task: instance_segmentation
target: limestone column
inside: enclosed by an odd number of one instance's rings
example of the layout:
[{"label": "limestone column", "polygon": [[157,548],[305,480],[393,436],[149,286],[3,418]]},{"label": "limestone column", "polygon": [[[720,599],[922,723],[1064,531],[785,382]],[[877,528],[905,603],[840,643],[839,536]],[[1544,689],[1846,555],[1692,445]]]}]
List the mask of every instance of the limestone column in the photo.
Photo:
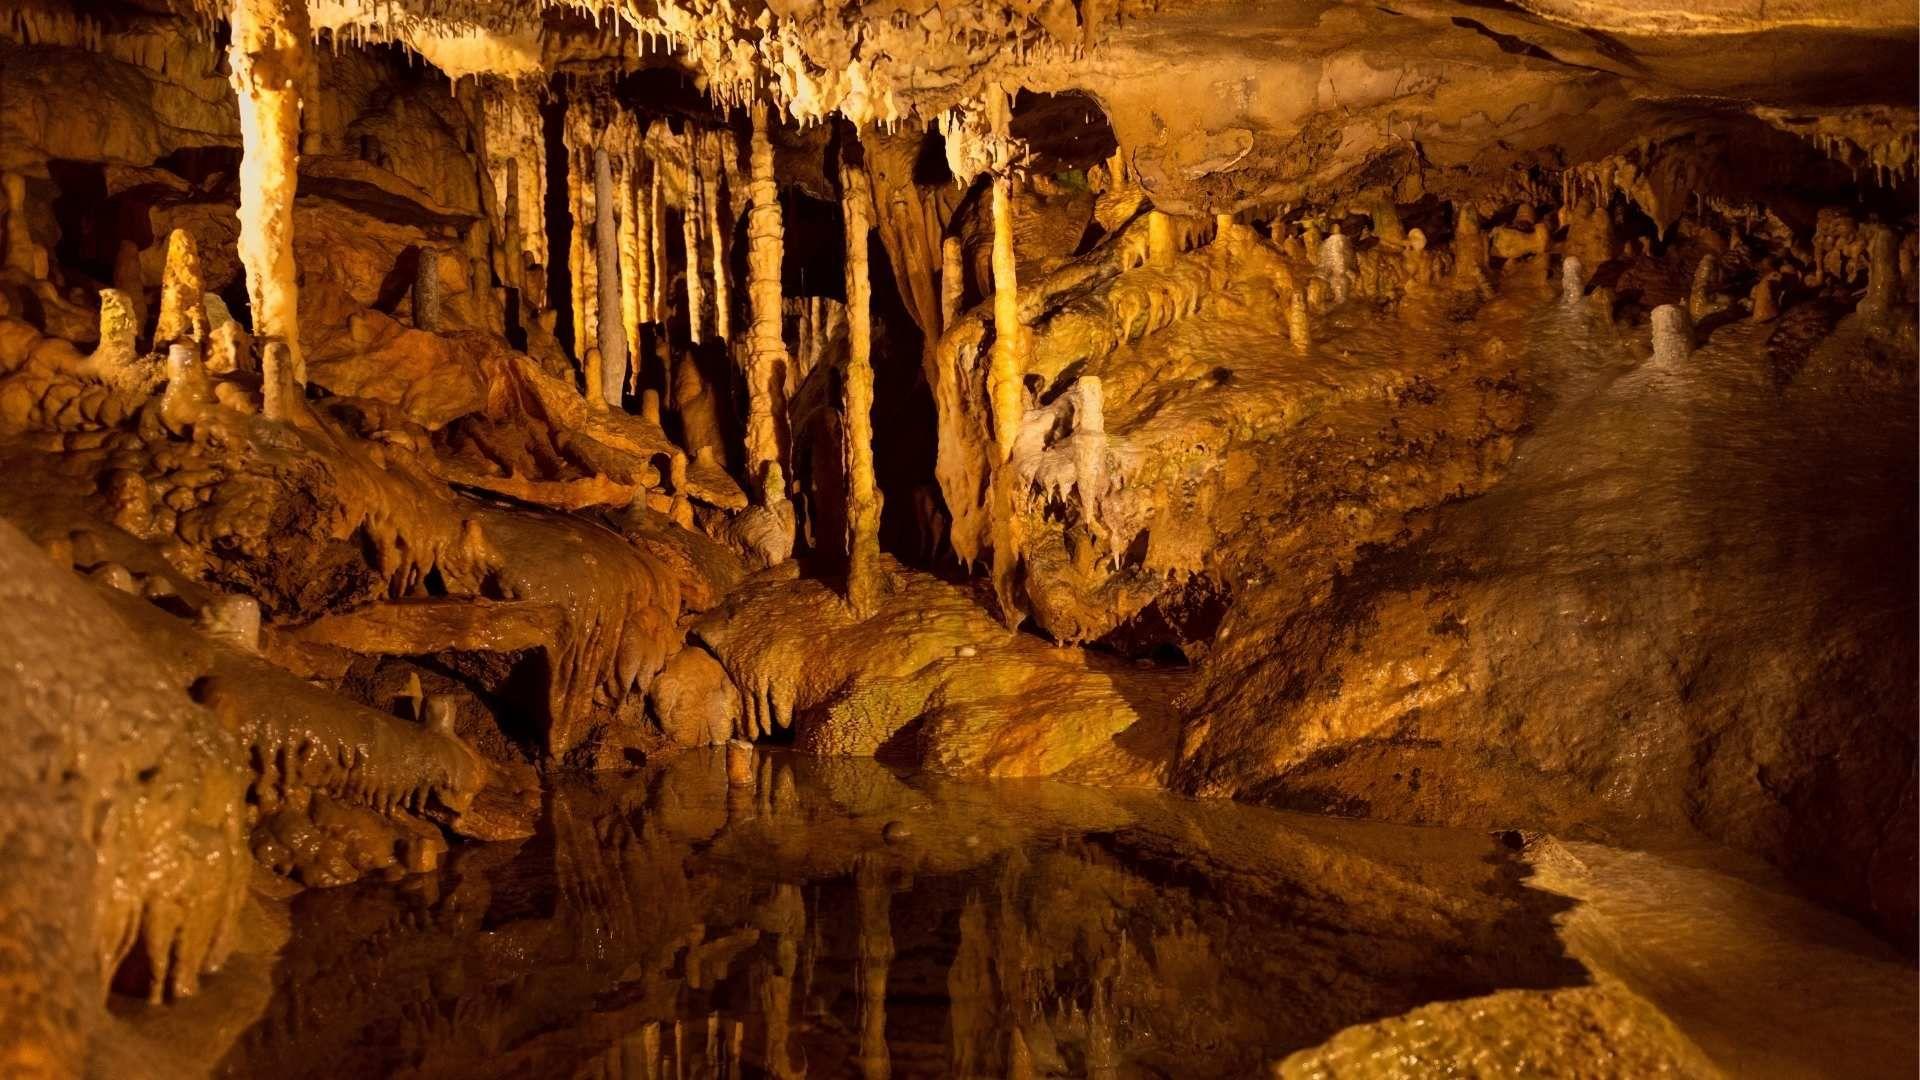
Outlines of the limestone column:
[{"label": "limestone column", "polygon": [[722,202],[721,185],[723,174],[720,155],[726,152],[726,140],[731,138],[730,133],[713,133],[705,142],[712,146],[712,152],[705,156],[700,168],[705,204],[705,225],[709,237],[714,311],[715,336],[723,342],[731,337],[730,295],[726,252],[726,234],[723,229],[720,208]]},{"label": "limestone column", "polygon": [[239,178],[239,256],[245,270],[255,335],[286,343],[290,375],[296,390],[306,382],[297,324],[298,293],[292,238],[300,121],[300,88],[307,76],[310,25],[305,0],[233,0],[229,54],[232,83],[238,94],[243,153]]},{"label": "limestone column", "polygon": [[988,391],[992,422],[993,460],[990,509],[993,538],[993,580],[1003,619],[1011,629],[1024,617],[1013,596],[1014,576],[1019,560],[1020,531],[1014,503],[1012,454],[1025,408],[1023,378],[1024,369],[1023,328],[1019,320],[1015,254],[1012,235],[1011,182],[1004,169],[992,181],[993,246],[991,263],[994,287],[993,312],[995,336],[989,360]]},{"label": "limestone column", "polygon": [[685,149],[687,165],[686,182],[686,201],[682,217],[682,228],[685,263],[684,281],[690,340],[696,345],[702,342],[702,312],[704,305],[699,236],[702,217],[700,203],[705,194],[701,191],[700,172],[697,166],[697,139],[690,128],[685,137]]},{"label": "limestone column", "polygon": [[626,372],[627,343],[625,334],[620,270],[619,231],[615,208],[611,161],[605,149],[596,149],[594,155],[595,179],[595,250],[597,278],[598,344],[601,359],[598,391],[603,402],[615,408],[621,406]]},{"label": "limestone column", "polygon": [[444,283],[441,276],[441,249],[430,244],[419,248],[411,296],[413,312],[413,322],[416,329],[436,333],[442,329],[442,308],[444,293]]},{"label": "limestone column", "polygon": [[842,159],[840,168],[846,251],[845,261],[849,354],[843,385],[845,420],[843,428],[843,459],[848,485],[847,517],[849,561],[847,598],[856,615],[870,615],[877,605],[880,588],[879,539],[881,500],[875,481],[872,448],[873,371],[871,366],[870,285],[867,259],[871,190],[863,168]]},{"label": "limestone column", "polygon": [[748,298],[752,324],[747,344],[748,413],[745,438],[748,475],[758,482],[764,475],[766,463],[778,463],[784,468],[775,419],[774,386],[789,361],[782,329],[783,222],[768,131],[766,103],[756,100],[752,107],[748,228]]}]

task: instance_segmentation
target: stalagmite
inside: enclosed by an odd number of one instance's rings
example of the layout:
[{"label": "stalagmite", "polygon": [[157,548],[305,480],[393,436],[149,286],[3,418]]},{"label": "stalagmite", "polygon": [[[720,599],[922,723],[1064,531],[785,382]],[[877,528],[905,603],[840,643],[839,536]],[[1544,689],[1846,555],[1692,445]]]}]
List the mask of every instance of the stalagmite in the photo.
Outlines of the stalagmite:
[{"label": "stalagmite", "polygon": [[413,320],[416,329],[436,333],[442,330],[444,282],[441,270],[441,249],[431,246],[423,246],[419,249],[412,290]]},{"label": "stalagmite", "polygon": [[206,366],[210,372],[223,375],[251,369],[251,342],[245,331],[231,316],[224,302],[215,294],[207,293],[202,296],[202,309],[208,322]]},{"label": "stalagmite", "polygon": [[611,162],[606,149],[600,148],[594,152],[595,242],[598,324],[597,342],[601,360],[597,390],[602,401],[612,407],[620,407],[626,378],[627,342],[625,333],[623,309],[624,300],[620,280],[619,240]]},{"label": "stalagmite", "polygon": [[302,88],[308,77],[307,48],[311,33],[304,0],[235,0],[231,13],[229,59],[232,84],[239,95],[242,154],[239,178],[239,258],[245,269],[254,334],[279,340],[287,351],[288,374],[296,391],[307,381],[298,335],[298,290],[292,238]]},{"label": "stalagmite", "polygon": [[176,342],[168,347],[165,364],[166,382],[160,405],[160,415],[165,426],[176,434],[183,433],[198,420],[211,399],[210,389],[202,364],[198,346],[190,342]]},{"label": "stalagmite", "polygon": [[262,413],[269,420],[284,422],[292,420],[300,390],[294,378],[294,364],[291,351],[283,341],[267,341],[261,355],[261,377],[263,398]]},{"label": "stalagmite", "polygon": [[1653,363],[1662,369],[1677,369],[1687,358],[1692,350],[1692,328],[1685,309],[1672,304],[1656,307],[1651,314],[1652,329]]},{"label": "stalagmite", "polygon": [[1777,318],[1779,314],[1777,291],[1778,274],[1770,271],[1763,274],[1750,291],[1749,297],[1751,321],[1764,323]]},{"label": "stalagmite", "polygon": [[748,404],[745,439],[748,475],[760,479],[767,463],[785,464],[776,424],[776,388],[784,389],[785,371],[790,364],[782,328],[782,295],[783,225],[765,102],[756,101],[751,111],[750,186],[751,207],[748,217],[748,298],[752,324],[745,351]]},{"label": "stalagmite", "polygon": [[1585,289],[1585,267],[1578,257],[1568,256],[1562,260],[1561,274],[1562,301],[1568,305],[1577,304],[1582,300]]},{"label": "stalagmite", "polygon": [[137,387],[145,381],[137,355],[136,342],[138,324],[131,305],[124,293],[116,289],[103,289],[100,293],[100,310],[98,322],[98,343],[86,362],[89,373],[109,385],[129,389]]},{"label": "stalagmite", "polygon": [[1290,299],[1287,314],[1287,322],[1289,337],[1296,351],[1305,352],[1311,344],[1310,323],[1307,301],[1304,291],[1296,290]]},{"label": "stalagmite", "polygon": [[1458,210],[1453,241],[1456,287],[1477,289],[1484,288],[1488,283],[1488,261],[1487,243],[1476,212],[1471,206],[1462,204]]},{"label": "stalagmite", "polygon": [[711,146],[711,152],[700,155],[701,186],[711,265],[715,336],[724,342],[731,337],[730,294],[725,237],[721,215],[722,204],[720,155],[727,150],[726,142],[731,136],[724,133],[715,133],[695,145]]},{"label": "stalagmite", "polygon": [[1890,310],[1898,294],[1898,269],[1897,264],[1898,242],[1893,230],[1884,225],[1868,226],[1868,286],[1858,310],[1869,313],[1884,313]]},{"label": "stalagmite", "polygon": [[849,561],[847,599],[854,611],[864,617],[876,609],[881,589],[879,538],[882,500],[875,481],[872,444],[873,372],[871,364],[871,295],[867,254],[871,192],[864,168],[842,159],[840,170],[846,251],[845,264],[849,349],[844,385],[843,461],[848,484],[847,515]]},{"label": "stalagmite", "polygon": [[205,294],[197,248],[191,234],[176,228],[169,234],[162,280],[161,305],[153,340],[157,346],[180,340],[204,341],[208,334],[207,315],[202,299]]},{"label": "stalagmite", "polygon": [[1691,319],[1697,322],[1718,311],[1724,306],[1713,294],[1713,289],[1718,280],[1718,260],[1713,254],[1707,254],[1701,258],[1694,275],[1688,301],[1688,312]]},{"label": "stalagmite", "polygon": [[[1171,219],[1167,214],[1157,209],[1148,211],[1148,248],[1150,265],[1164,267],[1171,265],[1178,250]],[[996,224],[999,217],[996,208]],[[1000,196],[996,190],[996,200]],[[996,289],[998,280],[996,273]]]},{"label": "stalagmite", "polygon": [[1351,239],[1337,229],[1323,242],[1320,249],[1319,266],[1321,274],[1326,278],[1334,303],[1343,303],[1348,299],[1354,275],[1355,261]]}]

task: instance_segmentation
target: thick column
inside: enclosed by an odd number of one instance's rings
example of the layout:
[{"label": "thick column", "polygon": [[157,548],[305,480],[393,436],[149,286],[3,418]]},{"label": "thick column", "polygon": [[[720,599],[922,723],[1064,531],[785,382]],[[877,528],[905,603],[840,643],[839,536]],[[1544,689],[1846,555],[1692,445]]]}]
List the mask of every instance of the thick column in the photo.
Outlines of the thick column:
[{"label": "thick column", "polygon": [[310,30],[305,0],[235,0],[232,10],[229,56],[232,83],[238,93],[243,152],[239,180],[239,256],[245,270],[255,335],[286,343],[291,377],[297,389],[306,382],[297,326],[298,292],[292,238],[300,120],[300,87],[306,79]]},{"label": "thick column", "polygon": [[872,449],[873,370],[871,365],[870,284],[867,259],[871,191],[864,169],[843,159],[840,166],[846,250],[845,267],[850,348],[843,386],[844,400],[843,459],[848,480],[847,510],[849,557],[847,599],[857,615],[870,615],[877,605],[880,588],[879,533],[882,502],[875,482]]},{"label": "thick column", "polygon": [[604,149],[596,149],[594,156],[595,180],[595,246],[598,306],[597,336],[601,359],[599,389],[601,400],[613,407],[621,405],[626,373],[627,344],[625,332],[620,270],[619,233],[610,158]]},{"label": "thick column", "polygon": [[780,464],[784,470],[775,417],[774,386],[789,362],[782,330],[783,221],[774,169],[773,154],[767,131],[767,106],[757,99],[752,106],[748,232],[748,298],[752,323],[747,344],[748,413],[745,438],[748,476],[761,481],[768,463]]},{"label": "thick column", "polygon": [[993,471],[990,497],[993,540],[993,580],[1003,619],[1011,629],[1024,617],[1013,594],[1014,576],[1020,557],[1020,531],[1014,504],[1012,454],[1025,408],[1023,378],[1023,328],[1019,320],[1015,255],[1013,247],[1010,179],[1004,171],[994,177],[992,185],[993,246],[992,251],[994,338],[989,362],[988,390],[993,432]]}]

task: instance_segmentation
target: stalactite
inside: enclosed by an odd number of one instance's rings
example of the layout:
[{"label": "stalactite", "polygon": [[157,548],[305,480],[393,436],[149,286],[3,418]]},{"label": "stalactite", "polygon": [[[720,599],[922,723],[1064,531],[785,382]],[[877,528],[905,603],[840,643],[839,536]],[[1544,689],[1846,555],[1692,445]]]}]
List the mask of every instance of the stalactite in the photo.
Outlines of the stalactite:
[{"label": "stalactite", "polygon": [[239,96],[242,155],[239,180],[239,257],[245,269],[255,335],[287,344],[290,373],[296,388],[306,383],[298,332],[298,288],[292,238],[300,111],[300,89],[307,81],[309,29],[306,5],[302,0],[236,0],[232,10],[229,55],[232,83]]},{"label": "stalactite", "polygon": [[748,219],[748,299],[752,323],[746,348],[748,405],[745,440],[748,474],[756,482],[763,480],[768,462],[787,467],[776,424],[776,392],[790,363],[782,330],[782,294],[783,226],[765,103],[757,100],[752,109],[752,137],[750,149],[750,193],[752,204]]},{"label": "stalactite", "polygon": [[636,374],[639,368],[641,324],[644,320],[641,296],[641,251],[636,177],[639,171],[638,150],[635,146],[614,163],[614,195],[618,225],[618,250],[621,322],[626,349],[622,370],[617,373],[622,394],[637,392]]},{"label": "stalactite", "polygon": [[[636,318],[639,323],[658,322],[658,316],[653,301],[653,248],[655,240],[651,199],[653,170],[651,162],[641,155],[636,157],[630,176],[632,189],[630,214],[633,224],[635,257],[634,278],[629,291],[634,298]],[[637,359],[640,351],[637,336],[634,343],[635,360],[631,367],[637,371],[641,365]]]},{"label": "stalactite", "polygon": [[724,170],[721,166],[731,135],[717,131],[704,140],[710,151],[700,157],[700,166],[706,231],[708,235],[711,262],[715,336],[724,342],[731,338],[730,307],[726,236],[721,215],[721,186]]},{"label": "stalactite", "polygon": [[615,211],[615,196],[611,158],[605,149],[597,149],[594,156],[595,178],[595,242],[598,312],[597,340],[601,356],[599,395],[608,406],[617,407],[621,404],[626,375],[627,352],[623,292],[621,284],[619,229]]},{"label": "stalactite", "polygon": [[840,169],[846,250],[845,264],[849,349],[844,385],[843,459],[848,486],[847,515],[849,561],[847,598],[855,613],[865,616],[876,609],[880,593],[879,534],[882,501],[875,482],[872,445],[873,370],[871,364],[871,293],[867,255],[871,190],[863,168],[842,158]]},{"label": "stalactite", "polygon": [[652,265],[650,307],[653,322],[664,324],[668,318],[667,290],[670,277],[667,254],[666,209],[661,162],[656,159],[652,164],[652,173],[649,185],[649,219],[650,261]]},{"label": "stalactite", "polygon": [[592,339],[588,327],[588,296],[585,286],[587,250],[585,220],[577,156],[569,146],[567,169],[567,199],[570,218],[568,267],[574,351],[577,359],[584,362],[586,348]]},{"label": "stalactite", "polygon": [[686,200],[682,215],[685,271],[684,276],[685,295],[690,339],[696,345],[703,341],[704,288],[701,279],[702,267],[700,237],[702,215],[699,203],[703,194],[700,190],[700,171],[695,165],[697,153],[694,134],[690,129],[685,136],[686,160],[688,164],[686,178]]}]

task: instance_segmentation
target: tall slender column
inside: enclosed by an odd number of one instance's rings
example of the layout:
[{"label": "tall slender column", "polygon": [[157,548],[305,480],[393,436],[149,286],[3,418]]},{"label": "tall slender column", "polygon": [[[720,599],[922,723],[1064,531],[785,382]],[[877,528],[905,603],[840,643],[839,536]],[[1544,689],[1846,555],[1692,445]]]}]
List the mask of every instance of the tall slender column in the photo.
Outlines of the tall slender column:
[{"label": "tall slender column", "polygon": [[748,416],[746,426],[746,455],[748,474],[756,482],[762,481],[768,462],[785,466],[777,432],[774,397],[775,381],[789,364],[782,328],[783,221],[776,182],[766,103],[756,100],[752,107],[748,232],[748,297],[752,324],[747,344]]},{"label": "tall slender column", "polygon": [[989,360],[988,392],[993,424],[993,471],[990,494],[993,543],[993,581],[1005,623],[1011,628],[1017,626],[1024,615],[1014,594],[1014,578],[1020,558],[1020,528],[1014,504],[1012,452],[1024,411],[1022,328],[1018,315],[1016,264],[1012,234],[1010,177],[1003,171],[995,175],[992,185],[993,248],[992,253],[994,340]]},{"label": "tall slender column", "polygon": [[840,167],[846,248],[845,269],[850,350],[843,386],[845,409],[843,455],[848,483],[848,524],[849,564],[847,598],[855,613],[865,616],[876,608],[880,591],[879,534],[881,499],[875,482],[872,446],[873,371],[871,366],[870,283],[868,268],[869,213],[872,203],[870,186],[863,168],[843,158]]},{"label": "tall slender column", "polygon": [[291,374],[296,386],[306,383],[297,325],[298,290],[292,239],[300,122],[300,88],[307,76],[310,25],[305,0],[235,0],[231,13],[230,78],[239,98],[242,153],[239,181],[239,256],[245,270],[255,335],[284,342],[289,350]]},{"label": "tall slender column", "polygon": [[621,404],[626,374],[627,344],[625,332],[620,270],[619,229],[615,206],[611,161],[605,149],[596,149],[594,155],[595,181],[595,245],[598,303],[598,344],[601,356],[599,394],[607,405],[617,407]]}]

